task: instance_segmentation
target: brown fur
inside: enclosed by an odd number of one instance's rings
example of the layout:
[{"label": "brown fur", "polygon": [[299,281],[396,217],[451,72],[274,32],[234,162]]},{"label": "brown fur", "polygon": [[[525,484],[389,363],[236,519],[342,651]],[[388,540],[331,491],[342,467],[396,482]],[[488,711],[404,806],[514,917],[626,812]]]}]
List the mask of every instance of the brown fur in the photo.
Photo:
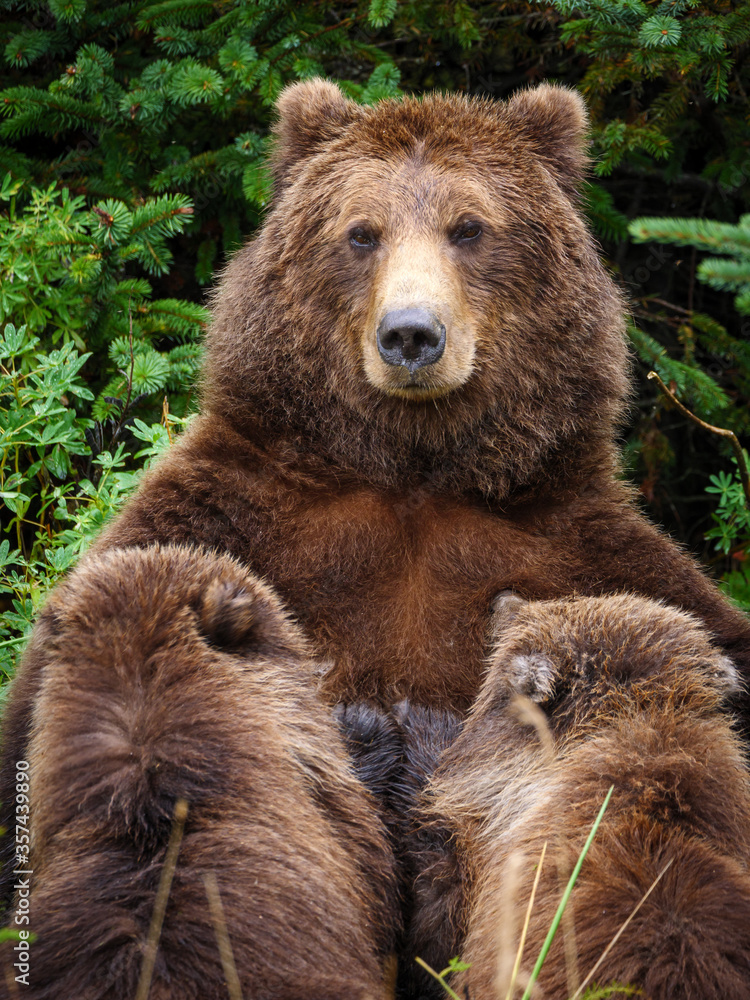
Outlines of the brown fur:
[{"label": "brown fur", "polygon": [[[27,655],[26,669],[40,677],[27,755],[32,763],[31,813],[33,822],[31,927],[37,937],[31,948],[31,987],[20,987],[33,1000],[86,1000],[134,997],[176,798],[189,800],[189,813],[159,950],[151,1000],[225,1000],[227,992],[201,876],[215,871],[245,996],[257,998],[384,998],[383,966],[393,947],[397,921],[389,849],[370,798],[349,771],[342,744],[329,713],[317,698],[315,677],[304,641],[268,588],[227,557],[192,555],[188,574],[182,548],[154,548],[110,552],[86,560],[45,606],[39,636]],[[300,935],[314,927],[306,945]]]},{"label": "brown fur", "polygon": [[[508,990],[507,966],[497,979],[502,940],[515,947],[543,843],[548,852],[533,910],[522,968],[528,976],[552,921],[564,884],[610,785],[615,791],[571,896],[578,975],[584,978],[664,867],[670,867],[597,972],[595,982],[634,985],[652,1000],[742,1000],[750,994],[750,782],[738,740],[720,704],[738,685],[735,667],[710,644],[704,630],[688,615],[634,596],[534,603],[520,609],[493,654],[490,670],[461,735],[444,755],[431,789],[430,808],[455,834],[458,853],[470,868],[471,906],[462,958],[472,966],[452,986],[475,1000],[494,1000]],[[563,1000],[571,989],[561,929],[539,977],[542,996]],[[511,699],[518,690],[542,705],[551,733],[551,755]],[[510,876],[517,854],[522,858],[518,884]],[[508,906],[515,906],[515,927],[508,925]]]},{"label": "brown fur", "polygon": [[[405,697],[426,708],[464,712],[474,700],[484,673],[491,599],[507,587],[534,599],[635,591],[696,612],[743,671],[750,672],[750,627],[685,554],[638,513],[629,490],[618,482],[614,437],[627,389],[622,303],[575,205],[585,154],[585,113],[579,97],[560,87],[539,87],[501,103],[435,95],[363,108],[347,101],[332,84],[314,81],[289,87],[279,101],[273,206],[261,233],[232,259],[216,294],[204,376],[202,414],[144,481],[138,495],[98,541],[95,559],[82,565],[70,587],[82,588],[106,566],[134,601],[142,598],[129,585],[131,548],[171,544],[175,581],[205,581],[208,552],[227,554],[271,585],[309,638],[311,656],[329,665],[319,689],[329,703],[366,700],[387,705]],[[37,708],[70,661],[46,616],[18,677],[6,718],[3,787],[7,804],[14,760],[31,754],[33,768],[56,767],[36,753],[73,738],[73,715],[42,717]],[[411,306],[429,309],[446,329],[445,352],[413,378],[381,359],[374,342],[384,311]],[[252,715],[242,696],[219,689],[217,718],[238,719],[238,726],[201,729],[209,747],[244,754],[261,716],[286,718],[284,705],[260,701]],[[239,788],[216,791],[217,802],[242,810],[243,823],[276,821],[291,865],[299,866],[302,843],[292,791],[277,814],[267,813],[263,796],[243,807]],[[87,666],[70,684],[98,677],[93,649],[124,657],[97,638],[95,614],[89,610],[86,630],[64,632]],[[246,625],[220,603],[211,619],[230,647]],[[326,935],[316,926],[287,960],[293,971],[303,959]],[[315,878],[328,902],[340,878],[318,857]],[[279,765],[273,756],[257,788],[274,787]],[[98,777],[79,773],[79,794],[94,794]],[[177,643],[186,612],[161,633]],[[481,236],[468,242],[460,236],[467,223],[479,225]],[[190,664],[177,663],[193,702]],[[372,239],[365,248],[351,244],[356,228]],[[322,711],[313,700],[308,706],[313,729]],[[344,865],[357,867],[356,836]],[[80,817],[95,852],[97,830]],[[139,649],[122,635],[123,648],[139,660]],[[363,792],[351,786],[353,817]],[[92,895],[81,874],[75,894]],[[143,597],[160,600],[145,578]],[[273,917],[283,924],[286,900]],[[95,709],[108,713],[104,693]]]}]

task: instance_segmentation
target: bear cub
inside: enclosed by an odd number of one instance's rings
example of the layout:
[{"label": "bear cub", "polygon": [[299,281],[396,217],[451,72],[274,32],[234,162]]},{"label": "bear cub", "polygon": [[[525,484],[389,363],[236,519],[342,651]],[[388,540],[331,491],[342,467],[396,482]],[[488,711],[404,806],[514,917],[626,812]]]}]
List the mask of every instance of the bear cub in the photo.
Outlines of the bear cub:
[{"label": "bear cub", "polygon": [[[425,724],[423,708],[401,704],[383,724],[402,741],[400,768],[383,801],[386,815],[398,809],[412,908],[401,964],[409,966],[418,955],[440,970],[457,953],[470,966],[450,983],[459,994],[489,1000],[506,993],[522,923],[543,845],[547,847],[516,985],[520,997],[558,905],[563,887],[611,785],[612,797],[574,888],[566,922],[561,926],[537,981],[545,997],[568,998],[583,981],[636,987],[652,1000],[739,1000],[748,996],[750,977],[750,782],[737,733],[722,706],[740,687],[735,666],[711,644],[709,633],[689,614],[632,595],[529,602],[505,592],[496,599],[492,625],[496,641],[480,694],[464,723],[447,711]],[[373,773],[378,744],[353,746],[355,759]],[[424,995],[439,995],[420,974],[401,972]],[[639,907],[619,939],[614,936]]]},{"label": "bear cub", "polygon": [[[19,759],[26,746],[34,767],[29,806],[35,827],[31,846],[33,958],[28,1000],[107,1000],[137,996],[153,911],[177,800],[186,800],[188,811],[159,942],[149,1000],[225,1000],[228,988],[204,879],[215,878],[242,991],[258,1000],[315,996],[351,1000],[383,1000],[399,917],[390,849],[369,795],[351,772],[340,735],[316,689],[321,664],[310,656],[308,643],[271,589],[228,555],[192,553],[188,573],[182,546],[153,546],[89,554],[48,599],[26,656],[25,685],[15,687],[12,697],[34,699],[36,710],[31,731],[6,726],[6,747]],[[316,926],[316,949],[298,949],[299,926]],[[0,959],[12,970],[12,940],[3,943]],[[4,879],[14,882],[12,853],[2,863]],[[13,802],[13,784],[2,787],[2,801]]]}]

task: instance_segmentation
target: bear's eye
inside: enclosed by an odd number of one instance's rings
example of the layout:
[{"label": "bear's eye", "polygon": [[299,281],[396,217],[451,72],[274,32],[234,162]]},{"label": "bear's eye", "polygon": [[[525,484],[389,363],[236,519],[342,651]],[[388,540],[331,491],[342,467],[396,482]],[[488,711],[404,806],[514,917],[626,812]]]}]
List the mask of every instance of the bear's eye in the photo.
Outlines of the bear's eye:
[{"label": "bear's eye", "polygon": [[453,243],[466,243],[475,241],[481,236],[483,231],[480,223],[475,221],[466,221],[458,226],[452,236]]},{"label": "bear's eye", "polygon": [[361,249],[369,249],[374,248],[377,244],[376,238],[372,232],[363,227],[356,227],[349,232],[349,241],[352,246]]}]

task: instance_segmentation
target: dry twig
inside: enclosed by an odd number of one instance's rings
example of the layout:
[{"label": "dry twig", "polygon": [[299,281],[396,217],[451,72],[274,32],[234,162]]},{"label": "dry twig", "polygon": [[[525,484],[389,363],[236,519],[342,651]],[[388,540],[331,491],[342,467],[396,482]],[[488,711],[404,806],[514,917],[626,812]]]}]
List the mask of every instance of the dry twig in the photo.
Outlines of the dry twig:
[{"label": "dry twig", "polygon": [[188,802],[184,799],[178,799],[175,804],[172,828],[159,883],[150,927],[148,935],[141,974],[135,1000],[147,1000],[151,985],[158,947],[168,900],[182,840],[188,811]]},{"label": "dry twig", "polygon": [[684,415],[703,429],[728,439],[733,447],[747,504],[750,506],[750,476],[742,447],[737,437],[731,430],[710,425],[698,417],[682,404],[665,384],[655,370],[648,373],[648,379],[656,381],[660,389],[679,410]]}]

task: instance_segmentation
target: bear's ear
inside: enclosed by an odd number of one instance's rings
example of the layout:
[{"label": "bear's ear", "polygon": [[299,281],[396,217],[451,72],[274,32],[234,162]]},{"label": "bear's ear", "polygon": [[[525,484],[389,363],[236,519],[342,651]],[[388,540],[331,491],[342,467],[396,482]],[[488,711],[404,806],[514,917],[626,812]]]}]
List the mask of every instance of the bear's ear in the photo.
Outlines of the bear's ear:
[{"label": "bear's ear", "polygon": [[495,595],[491,601],[490,608],[492,614],[491,625],[491,632],[495,638],[512,623],[520,609],[529,603],[511,590],[504,590]]},{"label": "bear's ear", "polygon": [[285,185],[290,169],[301,160],[315,153],[327,142],[332,140],[361,115],[361,110],[357,104],[347,99],[336,85],[328,81],[318,78],[289,85],[281,92],[276,105],[278,119],[273,129],[275,144],[271,160],[271,168],[277,193]]},{"label": "bear's ear", "polygon": [[579,186],[587,169],[588,115],[584,101],[578,93],[565,87],[543,84],[538,87],[522,91],[513,96],[506,105],[506,113],[511,124],[526,139],[569,197],[576,199]]},{"label": "bear's ear", "polygon": [[297,631],[288,621],[280,609],[261,593],[254,592],[237,582],[217,579],[208,584],[201,598],[198,609],[198,626],[205,640],[213,647],[224,652],[243,655],[266,655],[282,652],[288,655],[297,655],[303,651]]},{"label": "bear's ear", "polygon": [[514,691],[527,697],[534,702],[540,703],[549,700],[553,695],[557,671],[553,661],[543,653],[536,652],[525,654],[520,654],[513,657],[507,667],[507,679]]},{"label": "bear's ear", "polygon": [[709,671],[712,682],[722,698],[727,699],[744,691],[744,685],[742,679],[733,661],[726,656],[720,655],[713,660]]},{"label": "bear's ear", "polygon": [[241,587],[216,579],[208,585],[202,599],[199,615],[201,630],[210,643],[218,648],[229,649],[237,649],[255,642],[262,641],[264,630],[264,610],[258,600]]}]

